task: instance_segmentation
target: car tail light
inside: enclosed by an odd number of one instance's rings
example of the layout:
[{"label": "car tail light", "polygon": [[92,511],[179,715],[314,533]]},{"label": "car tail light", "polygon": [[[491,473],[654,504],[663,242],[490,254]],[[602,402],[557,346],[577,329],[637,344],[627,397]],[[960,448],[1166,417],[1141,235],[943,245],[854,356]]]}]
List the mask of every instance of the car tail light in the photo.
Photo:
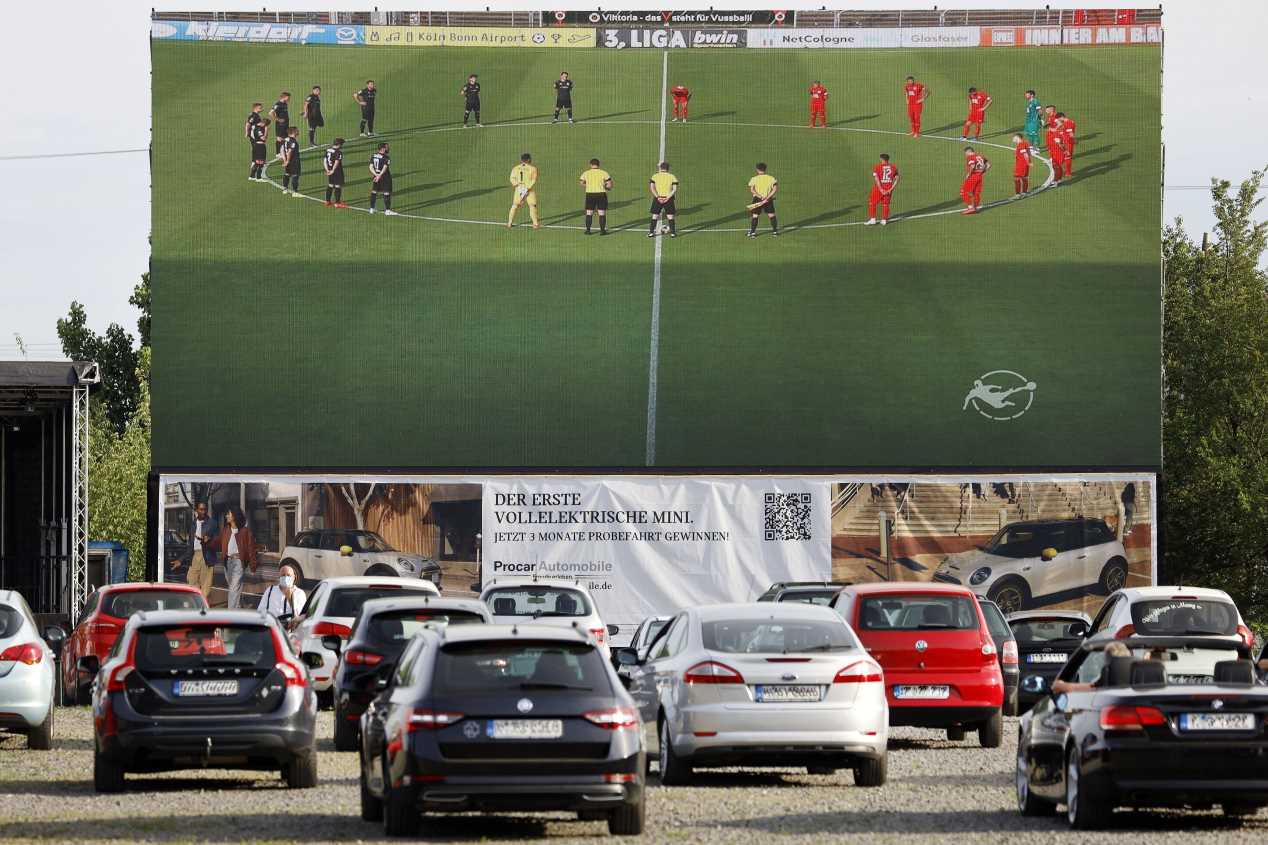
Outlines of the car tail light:
[{"label": "car tail light", "polygon": [[637,781],[637,774],[631,773],[608,773],[603,776],[606,783],[633,783]]},{"label": "car tail light", "polygon": [[745,682],[741,674],[736,670],[724,664],[714,661],[705,661],[694,665],[685,671],[683,679],[686,684],[744,684]]},{"label": "car tail light", "polygon": [[312,628],[312,635],[317,637],[328,636],[336,636],[347,639],[351,634],[351,627],[331,622],[319,622]]},{"label": "car tail light", "polygon": [[349,651],[343,656],[343,660],[350,665],[360,665],[375,666],[382,662],[383,656],[374,652],[358,649],[354,649]]},{"label": "car tail light", "polygon": [[605,643],[607,631],[605,627],[599,627],[597,628],[590,628],[589,631],[594,637],[597,643],[601,645]]},{"label": "car tail light", "polygon": [[405,714],[405,724],[407,734],[423,730],[435,730],[454,724],[464,718],[464,714],[454,712],[409,708]]},{"label": "car tail light", "polygon": [[638,713],[631,708],[620,707],[589,711],[583,714],[585,719],[602,728],[610,730],[635,729],[641,727],[641,721]]},{"label": "car tail light", "polygon": [[1129,731],[1139,731],[1148,726],[1158,726],[1165,725],[1167,720],[1164,714],[1157,708],[1144,706],[1112,705],[1102,709],[1100,715],[1100,726],[1102,730]]},{"label": "car tail light", "polygon": [[1018,647],[1015,641],[1009,640],[1004,643],[1002,654],[1002,660],[1004,665],[1017,665],[1019,661]]},{"label": "car tail light", "polygon": [[275,668],[285,677],[287,686],[303,687],[307,686],[307,675],[303,666],[293,661],[287,657],[287,648],[278,629],[274,628],[272,632],[273,637],[276,663]]},{"label": "car tail light", "polygon": [[1131,637],[1135,635],[1135,630],[1134,625],[1129,624],[1119,628],[1116,632],[1114,636],[1117,639],[1123,639]]},{"label": "car tail light", "polygon": [[1236,634],[1243,642],[1243,643],[1249,647],[1253,646],[1254,642],[1254,634],[1248,627],[1243,624],[1238,624]]},{"label": "car tail light", "polygon": [[99,621],[88,623],[85,627],[85,631],[88,636],[98,637],[99,636],[114,636],[118,634],[122,627],[116,623]]},{"label": "car tail light", "polygon": [[106,692],[120,692],[124,690],[124,679],[135,669],[135,652],[137,639],[134,634],[128,645],[123,663],[113,668],[108,675],[106,683]]},{"label": "car tail light", "polygon": [[883,678],[880,667],[868,661],[858,661],[840,670],[833,679],[833,683],[877,683],[882,682]]},{"label": "car tail light", "polygon": [[43,659],[43,650],[37,643],[24,643],[6,648],[0,655],[0,662],[8,661],[19,662],[28,665],[38,664]]}]

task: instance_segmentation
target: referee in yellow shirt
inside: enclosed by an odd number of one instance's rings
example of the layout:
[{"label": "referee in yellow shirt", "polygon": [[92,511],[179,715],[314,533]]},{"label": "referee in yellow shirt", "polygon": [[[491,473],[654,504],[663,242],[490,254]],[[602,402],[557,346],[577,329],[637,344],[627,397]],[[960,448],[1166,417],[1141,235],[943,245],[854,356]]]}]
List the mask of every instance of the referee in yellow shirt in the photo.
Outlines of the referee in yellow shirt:
[{"label": "referee in yellow shirt", "polygon": [[531,155],[526,152],[521,155],[519,164],[514,167],[510,174],[510,181],[513,186],[513,197],[507,224],[508,229],[513,226],[516,214],[521,205],[528,204],[533,229],[540,229],[538,203],[535,187],[538,180],[538,169],[532,163]]},{"label": "referee in yellow shirt", "polygon": [[660,162],[656,172],[651,177],[649,183],[649,191],[652,197],[650,210],[651,218],[648,235],[649,238],[654,238],[659,220],[662,214],[667,218],[671,238],[676,238],[676,226],[675,222],[676,206],[675,199],[679,184],[677,179],[669,170],[669,165],[665,162]]},{"label": "referee in yellow shirt", "polygon": [[749,180],[748,186],[755,201],[747,206],[751,214],[750,229],[747,236],[751,238],[755,238],[760,215],[763,209],[768,216],[774,237],[779,235],[775,205],[775,195],[778,189],[777,180],[767,172],[767,164],[759,161],[756,165],[756,174]]},{"label": "referee in yellow shirt", "polygon": [[585,189],[585,235],[592,235],[592,218],[597,210],[601,235],[606,235],[606,211],[608,204],[608,192],[613,186],[613,180],[609,173],[601,168],[599,159],[595,158],[590,160],[588,169],[580,175],[579,182]]}]

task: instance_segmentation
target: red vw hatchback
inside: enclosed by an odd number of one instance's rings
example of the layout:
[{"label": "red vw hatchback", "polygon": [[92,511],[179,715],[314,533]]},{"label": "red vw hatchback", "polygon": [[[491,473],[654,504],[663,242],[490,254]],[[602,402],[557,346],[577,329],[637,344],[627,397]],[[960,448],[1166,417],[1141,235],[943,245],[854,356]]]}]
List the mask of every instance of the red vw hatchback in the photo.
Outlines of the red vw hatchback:
[{"label": "red vw hatchback", "polygon": [[946,729],[949,740],[962,740],[967,730],[975,730],[983,747],[998,747],[1002,740],[1003,681],[992,636],[977,600],[969,588],[933,583],[892,582],[853,585],[840,591],[831,604],[853,628],[869,653],[882,667],[886,686],[890,726],[906,725]]},{"label": "red vw hatchback", "polygon": [[[131,582],[99,587],[86,601],[75,629],[65,643],[61,658],[62,686],[62,704],[88,703],[88,688],[99,666],[106,658],[130,616],[141,611],[184,609],[199,610],[207,607],[204,597],[195,586],[177,583]],[[81,658],[90,658],[83,672],[78,665]]]}]

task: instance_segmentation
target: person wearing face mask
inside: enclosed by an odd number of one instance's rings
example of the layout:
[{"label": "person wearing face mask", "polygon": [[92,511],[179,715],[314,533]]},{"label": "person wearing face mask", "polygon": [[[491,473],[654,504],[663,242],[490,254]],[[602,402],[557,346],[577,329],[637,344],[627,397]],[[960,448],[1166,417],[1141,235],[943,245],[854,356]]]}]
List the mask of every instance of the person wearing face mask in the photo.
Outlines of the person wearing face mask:
[{"label": "person wearing face mask", "polygon": [[285,616],[293,620],[303,609],[306,602],[306,594],[296,583],[296,573],[289,564],[285,564],[280,568],[276,584],[268,587],[264,592],[257,608],[279,618]]}]

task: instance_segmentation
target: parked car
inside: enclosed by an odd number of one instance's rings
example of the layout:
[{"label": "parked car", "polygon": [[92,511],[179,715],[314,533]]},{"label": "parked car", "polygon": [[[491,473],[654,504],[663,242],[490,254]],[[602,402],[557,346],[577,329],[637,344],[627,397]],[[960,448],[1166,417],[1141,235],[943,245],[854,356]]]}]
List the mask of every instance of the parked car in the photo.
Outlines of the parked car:
[{"label": "parked car", "polygon": [[[1038,676],[1032,682],[1035,691],[1047,692],[1020,722],[1015,786],[1019,811],[1026,816],[1050,815],[1063,803],[1070,827],[1084,829],[1103,826],[1116,806],[1221,806],[1225,815],[1236,818],[1253,815],[1268,804],[1268,787],[1263,762],[1268,753],[1265,718],[1268,713],[1268,687],[1256,685],[1249,647],[1241,642],[1204,637],[1130,637],[1119,640],[1130,652],[1129,656],[1108,656],[1106,649],[1114,640],[1088,640],[1081,645],[1061,671],[1055,695]],[[1197,686],[1172,684],[1165,666],[1183,658],[1210,679]]]},{"label": "parked car", "polygon": [[208,607],[205,598],[196,587],[180,583],[152,582],[129,582],[99,587],[89,596],[81,611],[78,623],[67,640],[63,651],[61,663],[62,682],[61,703],[68,706],[88,702],[90,687],[102,660],[108,655],[127,621],[136,612],[169,609],[199,610]]},{"label": "parked car", "polygon": [[979,598],[979,602],[994,644],[1004,683],[1004,716],[1018,716],[1019,698],[1019,681],[1020,677],[1017,641],[1009,624],[1004,615],[994,603],[988,600]]},{"label": "parked car", "polygon": [[[478,600],[403,594],[388,598],[377,598],[364,602],[352,623],[346,647],[338,636],[323,637],[325,647],[334,651],[338,660],[333,686],[334,726],[333,735],[336,751],[352,751],[357,749],[360,718],[366,707],[386,685],[400,655],[414,634],[426,625],[492,624],[492,617],[486,605]],[[313,667],[313,655],[306,651],[304,661]],[[324,671],[325,666],[317,662],[317,667]]]},{"label": "parked car", "polygon": [[882,672],[841,617],[826,607],[752,603],[687,608],[676,616],[670,626],[655,639],[645,660],[633,649],[618,650],[620,663],[634,667],[629,688],[645,725],[649,747],[656,747],[662,785],[688,783],[695,768],[731,766],[805,766],[812,773],[829,773],[841,768],[852,768],[857,786],[879,786],[886,781],[888,720]]},{"label": "parked car", "polygon": [[[1042,692],[1027,691],[1026,678],[1037,677],[1042,679],[1044,688],[1050,687],[1072,653],[1077,650],[1090,629],[1091,621],[1087,615],[1078,611],[1058,610],[1037,610],[1019,612],[1008,615],[1007,619],[1016,639],[1021,676],[1018,692],[1019,711],[1024,712],[1043,696]],[[1032,681],[1029,686],[1036,689],[1036,682]]]},{"label": "parked car", "polygon": [[264,612],[240,610],[168,610],[132,615],[93,684],[94,752],[94,787],[99,793],[124,790],[126,773],[213,768],[279,770],[289,788],[308,788],[317,784],[315,737],[316,700],[307,672],[292,652],[277,621]]},{"label": "parked car", "polygon": [[610,833],[640,835],[645,822],[644,785],[646,762],[637,710],[595,643],[583,629],[518,625],[467,625],[425,629],[417,633],[401,657],[387,687],[361,717],[361,818],[382,821],[387,835],[416,834],[423,812],[508,811],[573,811],[585,818],[606,818]]},{"label": "parked car", "polygon": [[795,581],[791,582],[775,582],[764,593],[757,597],[756,601],[763,602],[771,601],[776,602],[791,601],[827,605],[841,588],[848,586],[852,582],[834,581]]},{"label": "parked car", "polygon": [[1089,639],[1098,640],[1129,637],[1170,636],[1209,636],[1242,643],[1250,647],[1254,641],[1254,634],[1245,623],[1231,597],[1222,590],[1181,586],[1157,586],[1123,589],[1111,594],[1093,620]]},{"label": "parked car", "polygon": [[609,637],[618,634],[620,629],[615,625],[605,625],[584,582],[526,577],[522,578],[497,578],[483,584],[480,597],[489,607],[497,624],[527,623],[561,627],[577,627],[591,634],[608,660],[611,656]]},{"label": "parked car", "polygon": [[297,583],[305,587],[314,582],[331,577],[363,575],[372,576],[396,575],[405,578],[419,578],[429,581],[439,589],[442,576],[441,564],[426,555],[405,553],[396,550],[375,532],[358,529],[315,529],[299,532],[284,549],[280,559],[280,565],[291,565],[297,572]]},{"label": "parked car", "polygon": [[1024,521],[1006,525],[985,545],[976,550],[948,555],[938,566],[933,576],[935,582],[969,586],[976,594],[994,601],[1005,614],[1028,609],[1041,597],[1097,587],[1105,596],[1125,586],[1128,572],[1126,553],[1122,543],[1103,519],[1080,518]]},{"label": "parked car", "polygon": [[410,595],[439,596],[439,591],[430,581],[390,577],[346,576],[325,579],[315,587],[296,618],[280,620],[289,627],[291,646],[311,671],[312,684],[322,708],[332,707],[334,677],[339,661],[338,650],[330,648],[324,638],[335,637],[345,641],[351,634],[353,621],[363,604],[372,599]]},{"label": "parked car", "polygon": [[976,730],[982,747],[998,747],[1002,741],[1003,680],[994,642],[976,597],[968,588],[934,583],[891,582],[853,585],[839,592],[832,606],[849,623],[870,654],[883,668],[889,708],[889,724],[946,729],[949,740],[962,740],[968,730]]},{"label": "parked car", "polygon": [[28,748],[35,750],[50,750],[54,741],[56,670],[57,654],[66,636],[64,630],[56,626],[47,626],[41,635],[33,613],[21,594],[12,590],[0,590],[0,732],[25,733]]},{"label": "parked car", "polygon": [[[641,659],[645,659],[647,650],[651,643],[673,618],[672,616],[651,616],[643,620],[636,629],[627,647],[634,650]],[[619,662],[615,651],[612,652],[611,661],[619,676],[624,680],[628,680],[632,668]]]}]

